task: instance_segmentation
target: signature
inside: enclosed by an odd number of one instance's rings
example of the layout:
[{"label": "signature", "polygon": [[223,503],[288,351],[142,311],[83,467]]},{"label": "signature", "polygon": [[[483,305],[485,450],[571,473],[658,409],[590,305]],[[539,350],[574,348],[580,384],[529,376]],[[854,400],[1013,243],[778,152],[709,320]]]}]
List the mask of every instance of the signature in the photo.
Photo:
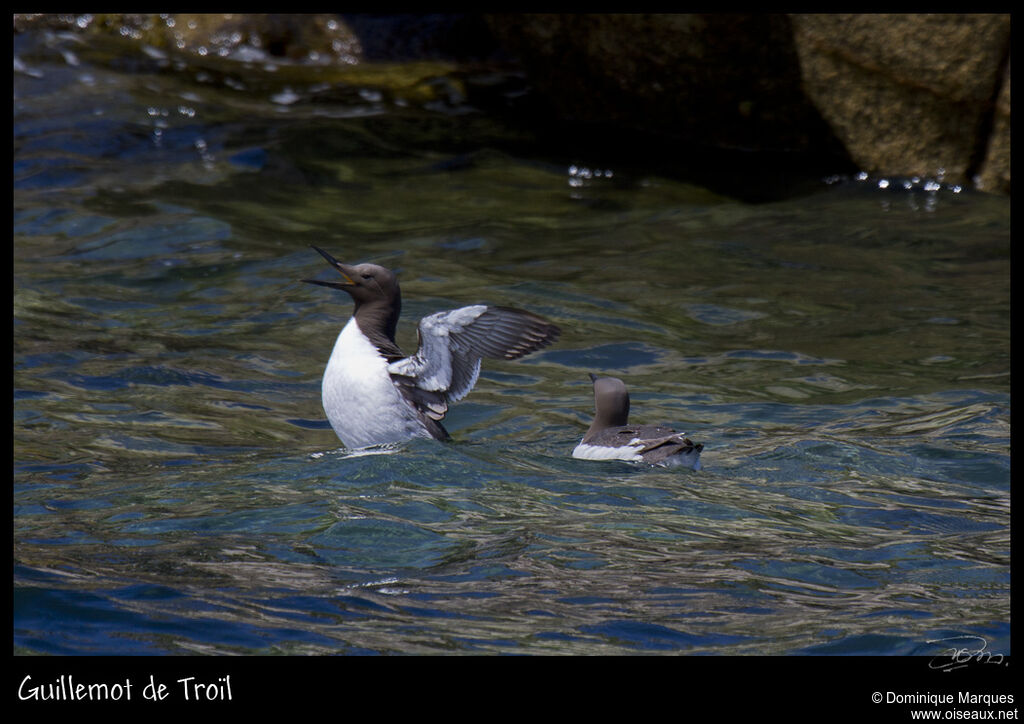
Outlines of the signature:
[{"label": "signature", "polygon": [[973,663],[1001,665],[1005,663],[1003,654],[990,652],[987,648],[988,641],[979,635],[961,635],[937,639],[930,639],[925,643],[938,644],[945,642],[958,642],[952,643],[940,654],[933,657],[929,663],[929,668],[946,672],[963,668]]}]

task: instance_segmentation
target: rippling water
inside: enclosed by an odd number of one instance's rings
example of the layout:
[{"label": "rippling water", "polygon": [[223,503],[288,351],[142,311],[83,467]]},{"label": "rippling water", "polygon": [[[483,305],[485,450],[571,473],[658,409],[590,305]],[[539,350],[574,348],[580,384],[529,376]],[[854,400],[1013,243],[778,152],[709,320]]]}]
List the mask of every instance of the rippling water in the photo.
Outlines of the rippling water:
[{"label": "rippling water", "polygon": [[[38,33],[14,37],[14,641],[21,654],[505,653],[932,654],[938,638],[973,634],[999,653],[1010,653],[1010,465],[1009,200],[913,181],[823,183],[819,194],[786,202],[750,206],[656,175],[509,151],[518,137],[465,107],[395,103],[374,90],[331,101],[294,82],[284,93],[271,71],[245,68],[244,81],[221,82],[211,68],[168,70],[165,63],[93,56],[68,37]],[[410,349],[420,315],[479,301],[530,308],[563,326],[560,343],[517,363],[486,362],[476,390],[445,419],[453,444],[416,441],[393,450],[342,451],[319,406],[320,374],[351,305],[346,296],[297,281],[326,271],[311,242],[348,261],[374,261],[398,269],[406,301],[398,340]],[[589,371],[618,375],[630,385],[634,421],[676,425],[706,445],[701,472],[653,469],[569,458],[593,414]]]}]

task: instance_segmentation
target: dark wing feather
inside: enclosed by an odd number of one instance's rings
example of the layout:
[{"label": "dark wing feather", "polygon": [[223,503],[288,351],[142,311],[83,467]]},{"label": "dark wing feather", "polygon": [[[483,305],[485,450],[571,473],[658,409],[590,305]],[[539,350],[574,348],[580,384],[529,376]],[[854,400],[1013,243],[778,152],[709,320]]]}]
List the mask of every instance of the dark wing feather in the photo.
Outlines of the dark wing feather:
[{"label": "dark wing feather", "polygon": [[693,441],[686,437],[684,433],[675,431],[669,428],[653,426],[643,426],[635,428],[636,436],[640,438],[643,446],[639,451],[646,462],[655,463],[673,455],[690,452],[698,446]]},{"label": "dark wing feather", "polygon": [[415,355],[390,363],[389,371],[402,388],[406,398],[422,413],[436,421],[441,419],[447,411],[447,405],[464,397],[472,388],[479,376],[481,357],[514,360],[555,341],[561,332],[558,327],[532,313],[509,308],[476,305],[429,315],[421,320],[419,326],[419,347]]},{"label": "dark wing feather", "polygon": [[676,454],[689,452],[697,448],[702,449],[702,446],[685,437],[685,433],[675,431],[670,428],[657,426],[625,426],[600,430],[590,444],[614,447],[630,446],[635,439],[634,448],[647,463],[657,463]]},{"label": "dark wing feather", "polygon": [[492,306],[486,308],[472,323],[464,326],[452,334],[452,346],[467,358],[480,357],[514,360],[554,342],[560,334],[560,329],[537,315],[522,310]]},{"label": "dark wing feather", "polygon": [[443,393],[423,389],[417,386],[414,378],[403,375],[392,374],[391,377],[403,397],[417,410],[420,419],[433,438],[440,440],[446,440],[450,439],[448,432],[440,422],[447,412],[448,405]]}]

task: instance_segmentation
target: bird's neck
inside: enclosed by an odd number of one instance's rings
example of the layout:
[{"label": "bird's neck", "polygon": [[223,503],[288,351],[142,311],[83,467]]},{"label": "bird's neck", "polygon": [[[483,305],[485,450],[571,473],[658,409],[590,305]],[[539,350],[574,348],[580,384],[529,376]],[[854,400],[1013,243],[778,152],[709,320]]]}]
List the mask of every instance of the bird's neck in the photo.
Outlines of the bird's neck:
[{"label": "bird's neck", "polygon": [[603,409],[598,409],[595,415],[595,418],[584,437],[583,441],[587,442],[602,431],[609,428],[620,427],[628,425],[628,414],[629,410],[627,401],[625,408],[620,407],[611,411]]},{"label": "bird's neck", "polygon": [[402,355],[395,340],[397,325],[400,314],[401,302],[399,297],[389,304],[382,301],[357,302],[353,315],[361,331],[378,349],[382,355],[389,358]]}]

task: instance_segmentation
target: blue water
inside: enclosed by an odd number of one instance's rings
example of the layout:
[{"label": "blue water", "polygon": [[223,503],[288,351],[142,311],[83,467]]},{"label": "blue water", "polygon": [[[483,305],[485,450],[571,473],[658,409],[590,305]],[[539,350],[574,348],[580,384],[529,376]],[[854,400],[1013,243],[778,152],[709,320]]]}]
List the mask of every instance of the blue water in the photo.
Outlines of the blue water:
[{"label": "blue water", "polygon": [[[14,647],[17,654],[806,654],[935,655],[950,636],[982,636],[990,651],[1010,655],[1010,526],[1009,200],[911,180],[882,189],[871,179],[826,183],[812,197],[752,206],[637,169],[585,175],[558,159],[515,154],[477,113],[382,102],[282,104],[253,80],[249,92],[211,82],[200,67],[168,72],[87,56],[68,38],[29,34],[15,37],[14,112]],[[320,374],[351,304],[334,292],[297,281],[326,271],[311,242],[348,261],[375,261],[398,269],[406,301],[398,342],[413,347],[416,319],[432,311],[482,301],[531,309],[563,326],[560,343],[521,361],[486,363],[476,388],[445,420],[452,444],[418,440],[391,450],[341,450],[319,407]],[[569,456],[593,415],[589,371],[621,376],[630,387],[634,421],[675,425],[705,445],[701,472],[574,460]]]}]

